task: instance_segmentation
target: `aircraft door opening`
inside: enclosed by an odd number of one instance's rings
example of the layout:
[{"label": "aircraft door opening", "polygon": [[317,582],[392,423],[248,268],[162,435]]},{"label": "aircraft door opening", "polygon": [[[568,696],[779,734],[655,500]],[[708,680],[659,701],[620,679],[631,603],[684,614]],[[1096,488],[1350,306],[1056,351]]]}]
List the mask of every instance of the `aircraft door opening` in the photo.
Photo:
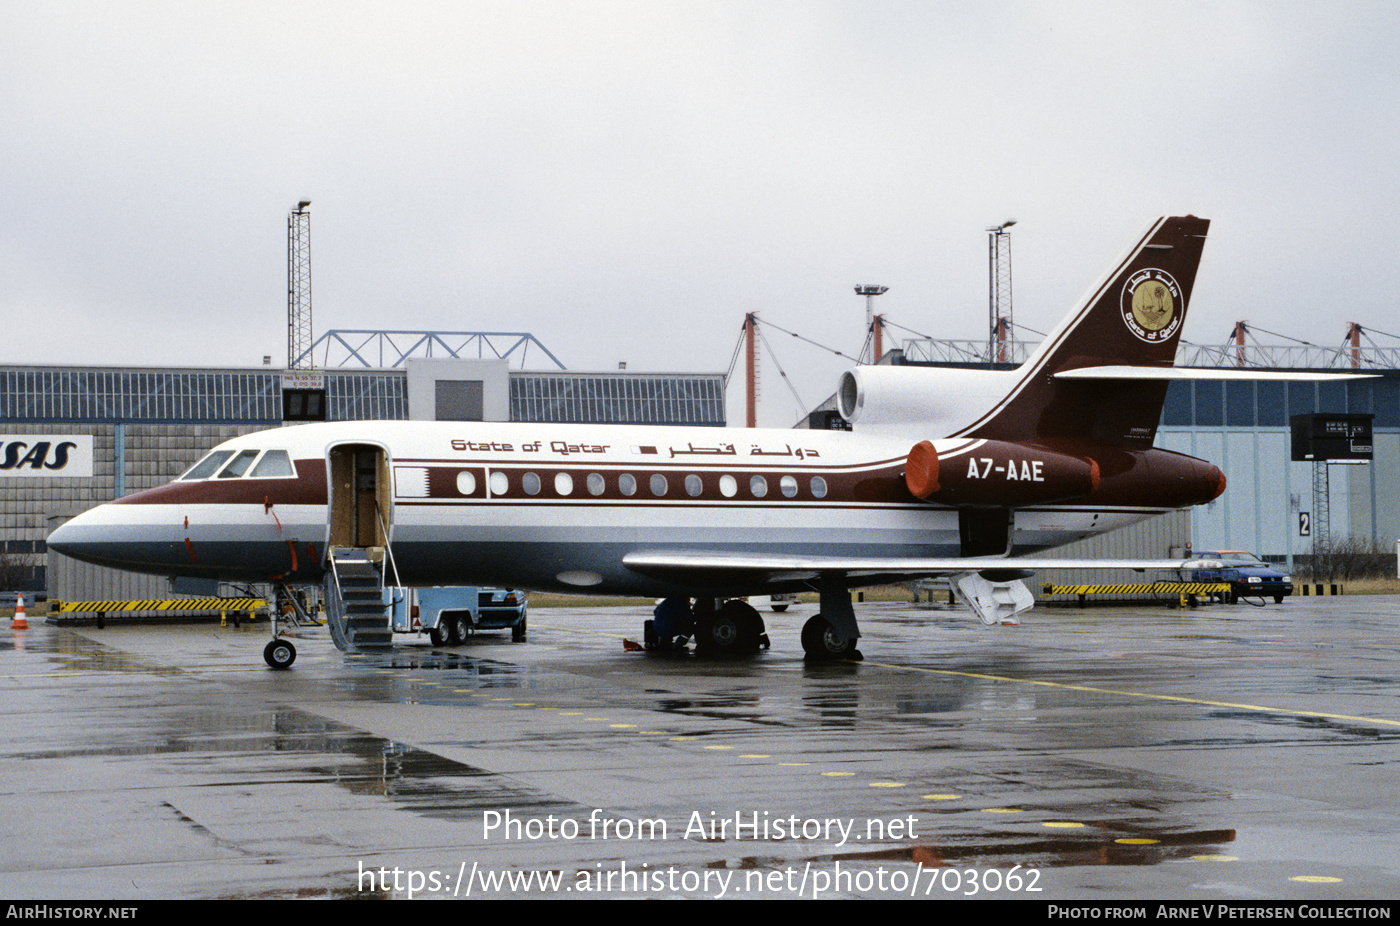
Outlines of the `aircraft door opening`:
[{"label": "aircraft door opening", "polygon": [[328,455],[332,489],[328,547],[352,547],[363,548],[387,546],[392,512],[392,502],[389,459],[385,449],[377,445],[348,444],[332,447]]}]

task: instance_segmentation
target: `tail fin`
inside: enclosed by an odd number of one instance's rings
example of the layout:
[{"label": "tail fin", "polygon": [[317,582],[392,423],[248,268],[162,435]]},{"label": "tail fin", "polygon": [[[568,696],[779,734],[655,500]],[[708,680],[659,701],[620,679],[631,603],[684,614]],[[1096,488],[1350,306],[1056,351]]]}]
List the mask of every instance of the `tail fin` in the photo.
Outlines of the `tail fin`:
[{"label": "tail fin", "polygon": [[1168,367],[1172,366],[1210,221],[1187,216],[1158,219],[1139,239],[1122,260],[1095,285],[1077,308],[1054,330],[1016,374],[1015,385],[997,405],[958,435],[1008,441],[1069,438],[1102,441],[1129,449],[1151,446],[1167,389],[1167,382],[1126,379],[1108,385],[1102,381],[1057,379],[1056,374],[1091,366]]}]

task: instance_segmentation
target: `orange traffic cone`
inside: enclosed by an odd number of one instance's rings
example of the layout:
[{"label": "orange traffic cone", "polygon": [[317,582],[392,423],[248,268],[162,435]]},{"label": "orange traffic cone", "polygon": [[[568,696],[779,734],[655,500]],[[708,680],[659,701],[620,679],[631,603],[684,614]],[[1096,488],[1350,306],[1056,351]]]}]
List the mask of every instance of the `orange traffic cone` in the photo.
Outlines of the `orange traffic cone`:
[{"label": "orange traffic cone", "polygon": [[25,607],[22,593],[17,594],[17,602],[12,623],[12,629],[28,629],[25,612]]}]

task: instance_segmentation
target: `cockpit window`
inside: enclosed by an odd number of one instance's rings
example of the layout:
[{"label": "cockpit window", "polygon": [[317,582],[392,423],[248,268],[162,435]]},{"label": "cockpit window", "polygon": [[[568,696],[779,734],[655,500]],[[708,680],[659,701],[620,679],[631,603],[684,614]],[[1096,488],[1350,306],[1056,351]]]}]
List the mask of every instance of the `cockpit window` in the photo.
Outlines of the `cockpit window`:
[{"label": "cockpit window", "polygon": [[260,451],[256,450],[245,450],[238,453],[236,457],[218,474],[218,479],[234,478],[242,476],[258,455]]},{"label": "cockpit window", "polygon": [[258,462],[250,475],[254,478],[268,478],[294,476],[295,474],[288,452],[283,450],[269,450]]},{"label": "cockpit window", "polygon": [[180,479],[184,480],[195,480],[209,478],[234,452],[230,450],[216,450],[210,453],[188,470]]}]

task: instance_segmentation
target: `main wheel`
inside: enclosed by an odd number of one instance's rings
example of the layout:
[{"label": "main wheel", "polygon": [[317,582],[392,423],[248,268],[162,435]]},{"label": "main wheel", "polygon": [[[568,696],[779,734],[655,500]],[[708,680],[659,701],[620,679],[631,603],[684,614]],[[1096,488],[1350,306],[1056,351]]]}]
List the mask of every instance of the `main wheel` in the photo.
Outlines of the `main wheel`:
[{"label": "main wheel", "polygon": [[275,638],[267,644],[264,650],[264,659],[271,668],[280,670],[288,668],[294,661],[296,657],[296,651],[294,646],[289,640]]},{"label": "main wheel", "polygon": [[522,643],[527,641],[527,618],[523,617],[512,629],[512,641],[516,643]]},{"label": "main wheel", "polygon": [[843,659],[852,657],[855,652],[855,640],[839,636],[829,620],[818,613],[804,624],[801,636],[803,649],[808,656],[819,659]]},{"label": "main wheel", "polygon": [[429,630],[429,634],[430,640],[435,647],[442,647],[449,644],[450,640],[450,628],[445,627],[443,622],[440,622]]},{"label": "main wheel", "polygon": [[696,647],[706,652],[722,655],[749,654],[757,652],[764,629],[763,622],[757,611],[745,602],[735,599],[726,602],[717,610],[701,616],[696,623]]}]

